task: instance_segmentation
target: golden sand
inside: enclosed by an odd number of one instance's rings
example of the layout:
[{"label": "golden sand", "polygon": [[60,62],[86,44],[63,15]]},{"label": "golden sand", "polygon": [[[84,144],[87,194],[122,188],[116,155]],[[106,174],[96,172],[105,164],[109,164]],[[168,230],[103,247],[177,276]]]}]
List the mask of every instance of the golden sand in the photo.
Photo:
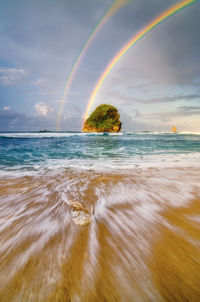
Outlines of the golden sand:
[{"label": "golden sand", "polygon": [[161,225],[159,237],[155,242],[153,247],[153,251],[151,259],[151,268],[156,287],[165,301],[178,301],[176,302],[189,301],[196,302],[200,301],[200,220],[198,221],[193,220],[192,218],[200,214],[200,200],[195,200],[187,207],[175,209],[168,209],[166,212],[162,213],[163,219],[166,219],[168,225]]},{"label": "golden sand", "polygon": [[[73,194],[72,187],[76,174],[70,173],[58,176],[49,176],[48,181],[40,177],[23,177],[16,179],[5,179],[0,181],[1,212],[0,217],[1,236],[0,257],[0,302],[18,301],[23,302],[118,302],[135,302],[140,301],[165,302],[200,301],[200,198],[196,199],[176,207],[166,202],[161,207],[155,195],[147,195],[153,183],[148,183],[153,175],[149,171],[145,177],[127,174],[106,174],[99,173],[79,174],[79,182],[75,184],[76,189]],[[82,211],[87,222],[80,225],[72,220],[80,216]],[[61,190],[65,193],[64,197],[58,194]],[[90,184],[82,189],[86,181]],[[66,185],[63,181],[66,177],[68,180]],[[101,204],[97,194],[101,194]],[[67,184],[71,185],[67,192]],[[154,207],[147,207],[152,203]],[[146,197],[146,203],[142,206]],[[141,194],[143,187],[145,191]]]}]

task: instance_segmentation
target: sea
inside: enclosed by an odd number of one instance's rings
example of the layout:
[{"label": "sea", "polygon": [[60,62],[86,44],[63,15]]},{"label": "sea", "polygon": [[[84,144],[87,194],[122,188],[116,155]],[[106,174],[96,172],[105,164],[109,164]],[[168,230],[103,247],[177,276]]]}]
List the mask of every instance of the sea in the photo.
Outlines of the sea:
[{"label": "sea", "polygon": [[129,302],[200,301],[200,133],[190,132],[174,133],[146,131],[140,132],[129,131],[118,133],[45,132],[15,132],[0,133],[0,302],[48,302],[53,301],[64,302]]}]

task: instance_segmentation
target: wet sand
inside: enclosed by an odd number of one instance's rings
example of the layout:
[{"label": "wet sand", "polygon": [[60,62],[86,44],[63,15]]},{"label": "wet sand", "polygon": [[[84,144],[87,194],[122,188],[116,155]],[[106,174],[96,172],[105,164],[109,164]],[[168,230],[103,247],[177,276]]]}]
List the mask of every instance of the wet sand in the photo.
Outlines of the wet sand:
[{"label": "wet sand", "polygon": [[153,275],[154,283],[159,292],[165,301],[200,301],[200,199],[193,201],[186,207],[176,209],[172,208],[167,209],[166,211],[162,213],[163,219],[166,220],[166,224],[160,226],[160,231],[159,238],[154,242],[152,255],[150,261],[150,267]]},{"label": "wet sand", "polygon": [[[58,174],[48,173],[40,175],[15,177],[5,177],[0,180],[0,301],[4,302],[15,301],[19,302],[36,301],[40,302],[67,301],[95,302],[164,301],[200,301],[200,174],[198,170],[152,169],[115,173],[80,172],[68,170]],[[77,225],[73,219],[73,214],[76,209],[74,204],[78,204],[78,209],[89,216],[91,220],[87,225]]]}]

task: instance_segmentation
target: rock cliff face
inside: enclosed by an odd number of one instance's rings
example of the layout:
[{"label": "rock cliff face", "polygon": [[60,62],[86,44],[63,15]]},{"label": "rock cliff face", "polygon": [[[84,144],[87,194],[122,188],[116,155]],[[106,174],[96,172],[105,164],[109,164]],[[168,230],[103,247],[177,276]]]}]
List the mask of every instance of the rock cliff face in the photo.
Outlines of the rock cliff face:
[{"label": "rock cliff face", "polygon": [[96,108],[90,116],[84,123],[82,130],[84,132],[120,132],[122,124],[120,120],[119,121],[120,116],[117,109],[114,106],[103,104]]}]

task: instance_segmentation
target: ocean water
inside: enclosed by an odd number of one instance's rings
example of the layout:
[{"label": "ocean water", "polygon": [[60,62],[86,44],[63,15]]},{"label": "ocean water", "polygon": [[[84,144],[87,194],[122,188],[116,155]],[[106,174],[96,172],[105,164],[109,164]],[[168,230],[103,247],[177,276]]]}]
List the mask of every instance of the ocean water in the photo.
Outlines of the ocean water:
[{"label": "ocean water", "polygon": [[22,170],[27,171],[38,171],[43,169],[76,168],[100,170],[119,169],[131,169],[135,167],[173,165],[195,165],[199,164],[200,152],[200,133],[194,134],[190,133],[184,134],[179,134],[152,132],[131,132],[111,134],[107,135],[103,134],[69,133],[0,133],[0,167],[1,171],[18,171]]},{"label": "ocean water", "polygon": [[49,132],[45,133],[0,133],[0,302],[17,301],[21,302],[34,301],[109,302],[150,301],[154,302],[175,301],[200,301],[200,133],[129,132],[116,134],[58,133]]}]

